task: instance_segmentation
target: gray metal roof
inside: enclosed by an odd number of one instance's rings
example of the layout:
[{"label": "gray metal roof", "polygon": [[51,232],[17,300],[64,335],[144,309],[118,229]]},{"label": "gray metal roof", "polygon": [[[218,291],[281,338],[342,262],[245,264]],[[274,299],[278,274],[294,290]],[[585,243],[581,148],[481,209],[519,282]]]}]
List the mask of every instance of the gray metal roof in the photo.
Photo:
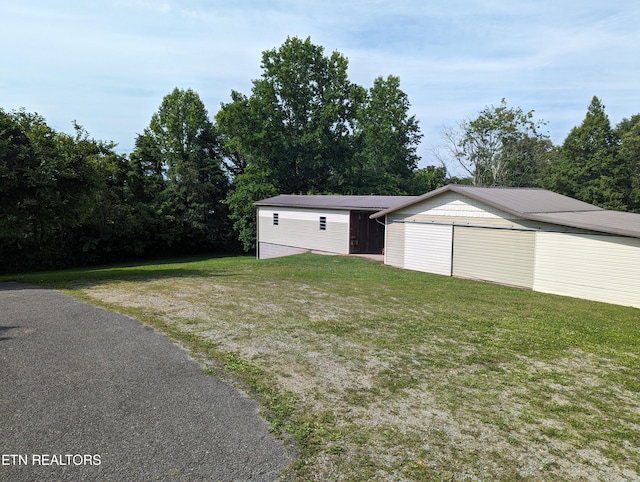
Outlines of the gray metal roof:
[{"label": "gray metal roof", "polygon": [[640,238],[640,214],[608,210],[595,210],[597,211],[579,212],[569,212],[545,214],[533,214],[528,216],[529,219],[555,224],[590,230],[612,234]]},{"label": "gray metal roof", "polygon": [[394,206],[400,203],[405,203],[415,199],[419,196],[351,196],[329,195],[279,195],[274,197],[262,200],[254,203],[255,206],[268,206],[285,207],[308,208],[331,209],[340,209],[364,211],[376,211],[385,210]]},{"label": "gray metal roof", "polygon": [[529,188],[478,187],[474,186],[448,185],[441,188],[383,210],[370,217],[378,218],[387,214],[436,196],[446,192],[454,192],[468,197],[522,218],[553,224],[606,233],[640,238],[640,214],[607,210],[578,200],[543,189]]}]

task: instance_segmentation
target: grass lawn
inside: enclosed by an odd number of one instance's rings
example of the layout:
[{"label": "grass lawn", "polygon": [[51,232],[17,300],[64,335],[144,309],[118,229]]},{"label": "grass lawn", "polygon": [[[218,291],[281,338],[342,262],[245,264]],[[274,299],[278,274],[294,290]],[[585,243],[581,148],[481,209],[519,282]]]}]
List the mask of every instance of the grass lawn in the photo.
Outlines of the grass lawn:
[{"label": "grass lawn", "polygon": [[175,260],[158,263],[35,274],[10,278],[60,289],[72,295],[133,316],[158,328],[191,349],[209,367],[205,370],[232,380],[260,400],[277,433],[295,438],[299,457],[291,472],[296,480],[551,480],[640,480],[640,310],[544,294],[514,288],[402,270],[359,258],[303,255],[262,261],[247,257]]}]

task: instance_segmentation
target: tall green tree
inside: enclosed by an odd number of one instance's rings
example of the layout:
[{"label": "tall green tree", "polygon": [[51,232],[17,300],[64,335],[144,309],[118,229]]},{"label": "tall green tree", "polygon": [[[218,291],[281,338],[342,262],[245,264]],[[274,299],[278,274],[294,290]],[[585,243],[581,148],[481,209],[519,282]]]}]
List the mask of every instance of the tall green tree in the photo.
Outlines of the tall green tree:
[{"label": "tall green tree", "polygon": [[[164,97],[158,111],[152,115],[149,127],[135,140],[137,148],[133,155],[140,189],[162,187],[159,197],[158,213],[163,219],[161,238],[167,246],[181,246],[194,249],[222,247],[228,240],[227,210],[224,203],[228,190],[229,179],[224,172],[216,129],[209,119],[205,107],[197,93],[190,89],[184,90],[176,88]],[[145,174],[151,178],[145,180]]]},{"label": "tall green tree", "polygon": [[261,65],[263,72],[261,78],[254,80],[250,97],[236,91],[231,92],[231,102],[222,105],[216,116],[216,124],[222,136],[222,151],[228,171],[234,178],[233,192],[227,199],[235,227],[246,247],[255,240],[255,216],[252,203],[264,197],[265,193],[403,194],[414,188],[413,178],[418,160],[416,149],[421,137],[416,119],[408,113],[409,103],[397,77],[378,78],[370,90],[349,81],[347,73],[348,60],[337,51],[325,56],[324,48],[313,44],[309,38],[304,40],[289,37],[281,47],[263,52]]},{"label": "tall green tree", "polygon": [[547,136],[539,131],[546,122],[534,120],[534,110],[525,112],[520,108],[508,107],[506,100],[502,99],[500,106],[486,106],[476,118],[462,121],[454,128],[447,128],[443,134],[445,141],[444,152],[439,155],[444,164],[455,163],[471,176],[473,185],[498,185],[524,186],[531,181],[530,172],[538,172],[549,159],[551,152],[551,145]]},{"label": "tall green tree", "polygon": [[263,72],[261,78],[254,80],[250,97],[235,91],[231,93],[232,102],[222,105],[216,116],[216,124],[222,135],[222,151],[229,171],[234,177],[233,191],[227,199],[235,229],[245,248],[250,249],[255,241],[255,212],[252,203],[266,196],[278,193],[337,193],[347,191],[352,171],[353,148],[353,132],[357,106],[365,99],[365,90],[349,82],[347,74],[348,60],[337,51],[325,56],[324,48],[313,44],[309,38],[288,38],[281,47],[263,52],[261,66]]},{"label": "tall green tree", "polygon": [[405,194],[412,189],[411,182],[418,164],[417,148],[422,137],[416,118],[409,114],[410,104],[407,95],[401,90],[399,77],[389,75],[386,79],[380,77],[376,78],[373,85],[369,90],[366,101],[361,104],[357,112],[356,143],[356,150],[354,158],[353,192],[357,194]]},{"label": "tall green tree", "polygon": [[573,128],[561,146],[558,161],[552,165],[545,181],[548,188],[556,192],[609,209],[626,209],[625,194],[629,180],[625,165],[617,161],[617,153],[619,141],[618,137],[612,128],[604,106],[600,100],[594,96],[588,108],[585,118],[580,126]]},{"label": "tall green tree", "polygon": [[334,192],[344,183],[352,156],[352,140],[351,135],[357,100],[364,97],[363,89],[350,83],[347,74],[348,60],[336,51],[326,57],[323,47],[312,44],[310,39],[288,38],[280,48],[263,52],[261,65],[263,73],[260,79],[253,81],[251,97],[232,91],[232,102],[222,105],[216,117],[217,124],[223,135],[225,152],[233,154],[235,173],[244,169],[243,162],[255,163],[257,169],[271,174],[273,183],[280,191],[289,193]]}]

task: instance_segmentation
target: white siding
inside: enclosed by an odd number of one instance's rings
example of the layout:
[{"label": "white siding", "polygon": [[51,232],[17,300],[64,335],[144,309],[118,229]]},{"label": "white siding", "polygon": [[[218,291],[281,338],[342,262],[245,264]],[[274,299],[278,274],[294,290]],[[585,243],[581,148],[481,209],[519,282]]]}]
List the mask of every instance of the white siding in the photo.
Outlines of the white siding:
[{"label": "white siding", "polygon": [[385,232],[384,263],[388,265],[403,268],[404,266],[405,232],[404,223],[395,221],[394,219],[388,216],[386,221]]},{"label": "white siding", "polygon": [[537,233],[535,269],[534,290],[544,292],[636,307],[640,308],[640,239],[614,236],[555,233],[542,233]]},{"label": "white siding", "polygon": [[453,276],[482,280],[528,288],[533,288],[534,266],[535,232],[499,229],[460,227],[456,226],[454,232]]},{"label": "white siding", "polygon": [[405,242],[404,267],[408,269],[444,275],[451,276],[452,237],[453,227],[448,225],[440,225],[409,223],[405,223]]},{"label": "white siding", "polygon": [[407,207],[394,214],[401,214],[403,218],[421,217],[426,216],[430,217],[435,216],[445,218],[470,218],[475,219],[477,223],[482,219],[517,219],[517,217],[457,193],[449,192]]},{"label": "white siding", "polygon": [[274,258],[299,254],[307,253],[309,250],[303,248],[299,248],[268,243],[260,242],[258,245],[258,255],[259,259],[267,259]]},{"label": "white siding", "polygon": [[[313,251],[341,254],[349,254],[349,211],[329,210],[310,210],[294,208],[266,207],[258,207],[258,224],[259,242],[274,245],[279,245]],[[326,230],[320,230],[320,217],[326,217]],[[273,213],[278,213],[278,225],[273,224]]]}]

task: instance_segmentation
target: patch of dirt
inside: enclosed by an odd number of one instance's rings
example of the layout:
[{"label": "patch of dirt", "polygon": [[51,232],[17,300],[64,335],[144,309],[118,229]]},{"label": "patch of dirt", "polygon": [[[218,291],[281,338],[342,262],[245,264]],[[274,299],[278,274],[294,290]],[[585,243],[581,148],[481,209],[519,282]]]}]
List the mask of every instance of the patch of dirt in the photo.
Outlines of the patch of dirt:
[{"label": "patch of dirt", "polygon": [[[640,395],[601,379],[616,367],[613,362],[573,349],[562,359],[543,361],[519,357],[512,363],[489,367],[483,363],[426,368],[418,361],[437,356],[445,361],[455,352],[458,360],[474,353],[475,348],[454,338],[428,337],[409,354],[370,345],[365,337],[350,337],[328,332],[327,323],[344,321],[353,310],[366,314],[365,303],[358,297],[339,303],[328,294],[305,285],[274,285],[263,291],[229,283],[224,285],[201,279],[164,280],[152,284],[115,283],[85,288],[84,294],[103,302],[153,311],[166,321],[207,338],[276,375],[280,388],[296,393],[310,410],[333,412],[345,434],[340,457],[326,453],[313,462],[317,480],[342,478],[344,467],[355,467],[363,456],[392,471],[377,473],[381,480],[394,473],[391,468],[411,464],[445,474],[458,464],[452,480],[496,479],[563,480],[639,480],[640,448],[630,443],[618,460],[605,455],[611,446],[588,439],[594,423],[616,423],[633,431],[640,428],[632,422],[640,418]],[[617,404],[618,420],[608,419],[596,402],[576,405],[575,398],[590,392],[602,402]],[[395,393],[384,384],[390,370],[403,370],[412,383]],[[415,316],[429,316],[424,310]],[[359,438],[368,440],[363,446]],[[415,366],[408,362],[413,356]]]}]

